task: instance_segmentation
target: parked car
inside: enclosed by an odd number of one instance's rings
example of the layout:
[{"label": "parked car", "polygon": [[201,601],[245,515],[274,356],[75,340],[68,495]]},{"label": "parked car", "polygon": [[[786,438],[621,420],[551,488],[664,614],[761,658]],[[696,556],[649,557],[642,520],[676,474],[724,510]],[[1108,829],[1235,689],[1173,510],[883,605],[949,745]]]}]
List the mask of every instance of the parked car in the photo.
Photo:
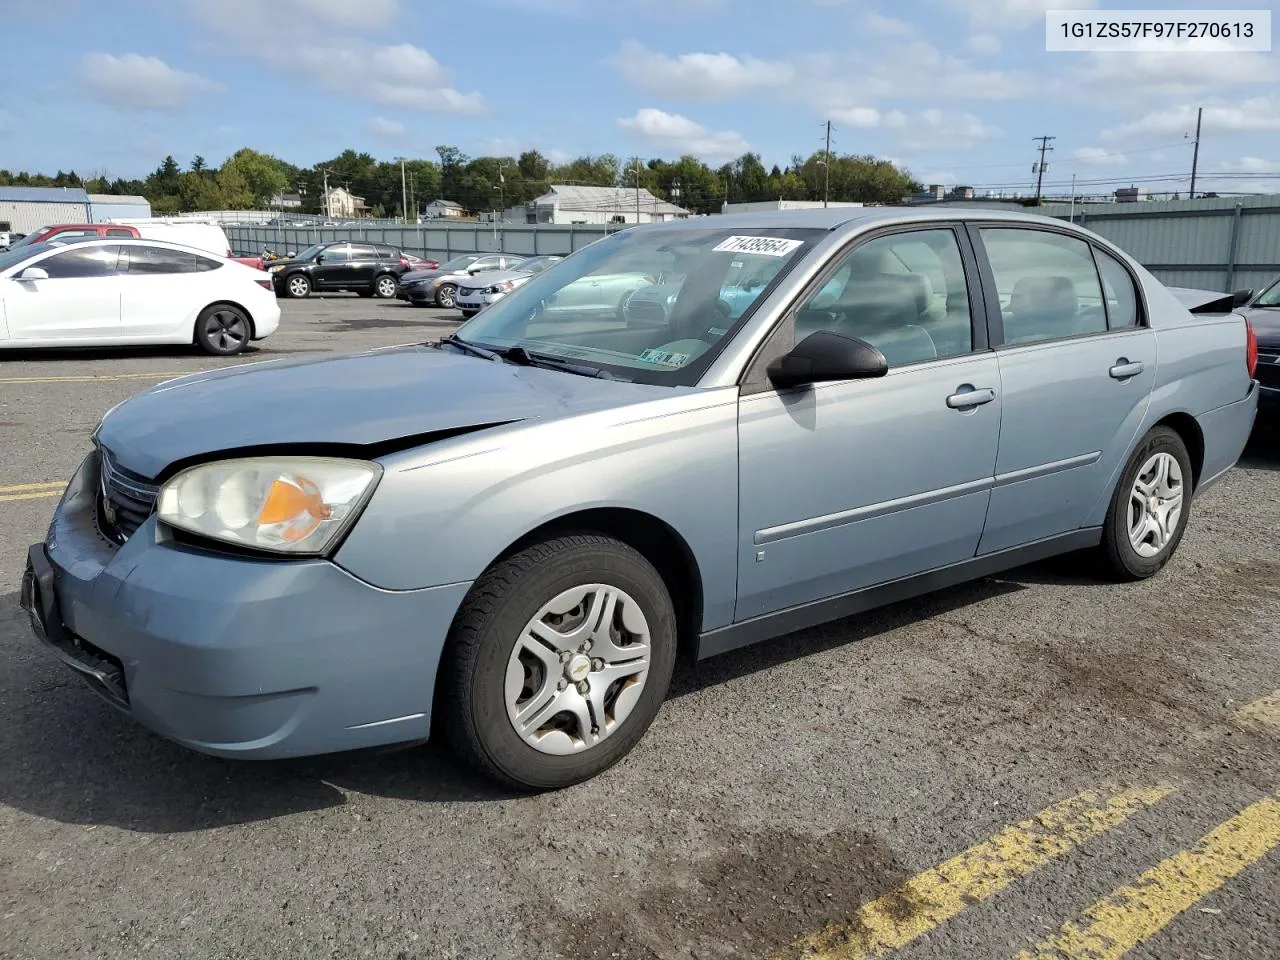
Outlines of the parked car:
[{"label": "parked car", "polygon": [[1250,291],[1243,291],[1234,297],[1233,306],[1252,323],[1257,337],[1257,376],[1260,392],[1259,405],[1270,414],[1280,413],[1280,276],[1278,276],[1256,296]]},{"label": "parked car", "polygon": [[[679,653],[700,659],[1058,553],[1088,549],[1120,581],[1153,577],[1173,558],[1196,499],[1238,461],[1257,411],[1251,325],[1235,313],[1193,315],[1133,258],[1086,228],[1018,211],[870,207],[732,215],[631,227],[595,242],[535,276],[441,341],[340,357],[293,358],[184,377],[141,392],[107,414],[55,512],[47,539],[30,547],[21,598],[44,645],[111,702],[157,732],[207,754],[266,759],[446,737],[464,759],[500,781],[528,789],[556,788],[597,775],[629,753],[661,709]],[[634,327],[594,309],[550,311],[561,292],[666,256],[682,249],[684,282],[664,325]],[[779,269],[729,325],[714,307],[728,275],[769,264]]]},{"label": "parked car", "polygon": [[294,258],[269,262],[266,268],[273,278],[277,294],[295,298],[308,296],[314,291],[354,291],[363,296],[389,298],[395,296],[399,279],[408,269],[408,262],[397,248],[383,243],[338,241],[313,245]]},{"label": "parked car", "polygon": [[421,257],[415,254],[403,251],[403,255],[409,264],[409,269],[411,272],[417,270],[431,270],[438,269],[440,265],[438,261],[430,258]]},{"label": "parked car", "polygon": [[483,272],[512,269],[527,258],[509,254],[465,254],[452,259],[435,269],[410,271],[402,275],[396,295],[416,306],[454,307],[458,288],[461,281]]},{"label": "parked car", "polygon": [[23,245],[61,240],[65,241],[89,237],[128,237],[165,240],[203,250],[217,256],[233,260],[257,269],[264,269],[261,257],[243,257],[234,255],[225,232],[219,224],[212,222],[178,219],[157,218],[110,222],[98,224],[65,224],[47,225],[23,238]]},{"label": "parked car", "polygon": [[465,318],[470,318],[482,309],[502,298],[513,289],[564,258],[549,255],[528,258],[509,270],[488,271],[478,274],[475,282],[481,285],[471,286],[464,280],[457,290],[456,305]]},{"label": "parked car", "polygon": [[79,238],[65,243],[57,236],[50,242],[20,247],[0,254],[0,349],[143,344],[194,344],[211,355],[226,356],[240,353],[250,342],[263,339],[275,332],[281,315],[266,274],[182,244],[130,238]]}]

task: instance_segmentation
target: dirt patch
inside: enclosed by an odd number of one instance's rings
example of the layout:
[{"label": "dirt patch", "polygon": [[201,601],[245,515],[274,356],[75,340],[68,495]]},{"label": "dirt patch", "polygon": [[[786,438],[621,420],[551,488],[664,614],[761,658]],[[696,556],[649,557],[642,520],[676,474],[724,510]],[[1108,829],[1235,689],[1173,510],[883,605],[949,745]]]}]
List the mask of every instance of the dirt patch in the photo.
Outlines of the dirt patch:
[{"label": "dirt patch", "polygon": [[349,318],[345,317],[333,320],[321,320],[326,331],[335,330],[346,332],[390,328],[438,328],[444,326],[456,326],[461,320],[419,319],[409,319],[402,314],[378,317]]},{"label": "dirt patch", "polygon": [[[565,913],[560,906],[550,906],[551,915],[533,917],[527,926],[543,943],[576,960],[683,960],[718,957],[761,957],[782,949],[799,937],[832,924],[845,924],[861,905],[898,886],[909,873],[883,841],[858,831],[840,830],[825,835],[773,830],[748,834],[723,834],[713,846],[722,851],[705,859],[651,864],[645,875],[667,878],[661,882],[633,890],[611,889],[607,879],[599,885],[593,907],[586,913]],[[921,907],[903,898],[904,918]]]}]

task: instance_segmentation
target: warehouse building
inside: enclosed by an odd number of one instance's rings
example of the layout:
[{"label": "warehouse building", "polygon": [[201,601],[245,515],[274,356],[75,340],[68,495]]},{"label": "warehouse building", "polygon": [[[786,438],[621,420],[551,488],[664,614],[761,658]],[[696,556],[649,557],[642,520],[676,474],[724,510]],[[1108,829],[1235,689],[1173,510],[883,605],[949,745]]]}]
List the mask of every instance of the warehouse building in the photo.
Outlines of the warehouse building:
[{"label": "warehouse building", "polygon": [[10,232],[29,233],[45,225],[64,223],[89,223],[89,197],[83,188],[61,187],[42,187],[0,186],[0,233]]},{"label": "warehouse building", "polygon": [[101,223],[121,219],[147,219],[152,216],[148,199],[141,196],[101,194],[89,194],[88,198],[89,204],[89,223]]}]

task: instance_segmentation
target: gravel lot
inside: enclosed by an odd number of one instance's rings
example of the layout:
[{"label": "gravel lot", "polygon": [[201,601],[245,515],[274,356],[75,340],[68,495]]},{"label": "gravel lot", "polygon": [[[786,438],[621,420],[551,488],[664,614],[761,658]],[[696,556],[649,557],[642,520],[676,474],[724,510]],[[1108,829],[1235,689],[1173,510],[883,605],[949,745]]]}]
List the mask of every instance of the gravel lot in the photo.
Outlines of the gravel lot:
[{"label": "gravel lot", "polygon": [[[672,698],[634,755],[596,781],[549,796],[508,797],[458,769],[435,748],[271,764],[211,760],[159,739],[117,714],[34,644],[16,598],[26,546],[41,537],[56,498],[33,485],[66,480],[86,451],[88,433],[108,407],[166,375],[287,354],[336,351],[436,339],[458,315],[338,295],[285,304],[281,330],[252,355],[221,362],[179,349],[0,355],[0,858],[0,956],[52,958],[645,958],[766,957],[833,923],[814,945],[838,955],[874,941],[877,915],[909,931],[896,957],[925,958],[1052,956],[1036,945],[1070,920],[1103,936],[1079,956],[1119,956],[1116,937],[1163,913],[1177,916],[1125,956],[1225,960],[1280,957],[1280,813],[1256,805],[1280,789],[1280,698],[1237,712],[1280,689],[1280,442],[1259,435],[1241,465],[1198,503],[1178,556],[1160,577],[1133,587],[1097,582],[1072,559],[1040,564],[679,670]],[[1045,862],[1017,855],[1018,831],[902,891],[899,885],[1047,808],[1088,790],[1104,801],[1127,789],[1144,798],[1116,822],[1034,847]],[[1232,822],[1226,859],[1194,855],[1157,867],[1247,808],[1262,814]],[[1133,924],[1084,911],[1106,897],[1143,903]],[[854,913],[887,894],[879,914]],[[1135,891],[1112,894],[1157,868]]]}]

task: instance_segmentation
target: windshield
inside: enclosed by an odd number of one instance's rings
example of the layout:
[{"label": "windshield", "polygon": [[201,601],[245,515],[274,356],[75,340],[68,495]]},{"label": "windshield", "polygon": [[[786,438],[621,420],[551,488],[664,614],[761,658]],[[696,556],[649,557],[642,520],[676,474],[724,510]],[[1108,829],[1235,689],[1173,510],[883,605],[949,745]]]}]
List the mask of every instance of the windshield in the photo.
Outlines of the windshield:
[{"label": "windshield", "polygon": [[61,245],[49,244],[38,244],[24,245],[16,244],[7,251],[0,252],[0,272],[21,262],[35,257],[48,250],[56,249]]},{"label": "windshield", "polygon": [[459,339],[498,350],[519,346],[532,353],[598,367],[615,376],[638,382],[692,386],[773,284],[738,286],[744,274],[776,281],[799,260],[826,231],[795,228],[721,228],[674,226],[627,229],[595,242],[546,269],[460,327]]},{"label": "windshield", "polygon": [[300,260],[309,260],[314,258],[317,254],[326,245],[322,244],[315,244],[296,255],[293,259]]},{"label": "windshield", "polygon": [[516,264],[513,269],[520,272],[533,274],[541,272],[549,267],[554,263],[559,262],[559,258],[543,257],[535,257]]},{"label": "windshield", "polygon": [[41,239],[49,227],[45,226],[31,233],[19,240],[14,242],[10,245],[10,249],[34,245]]},{"label": "windshield", "polygon": [[479,259],[475,254],[457,257],[442,264],[441,269],[445,271],[458,271],[466,269],[469,265]]},{"label": "windshield", "polygon": [[1280,278],[1277,278],[1257,299],[1254,306],[1271,307],[1280,307]]}]

